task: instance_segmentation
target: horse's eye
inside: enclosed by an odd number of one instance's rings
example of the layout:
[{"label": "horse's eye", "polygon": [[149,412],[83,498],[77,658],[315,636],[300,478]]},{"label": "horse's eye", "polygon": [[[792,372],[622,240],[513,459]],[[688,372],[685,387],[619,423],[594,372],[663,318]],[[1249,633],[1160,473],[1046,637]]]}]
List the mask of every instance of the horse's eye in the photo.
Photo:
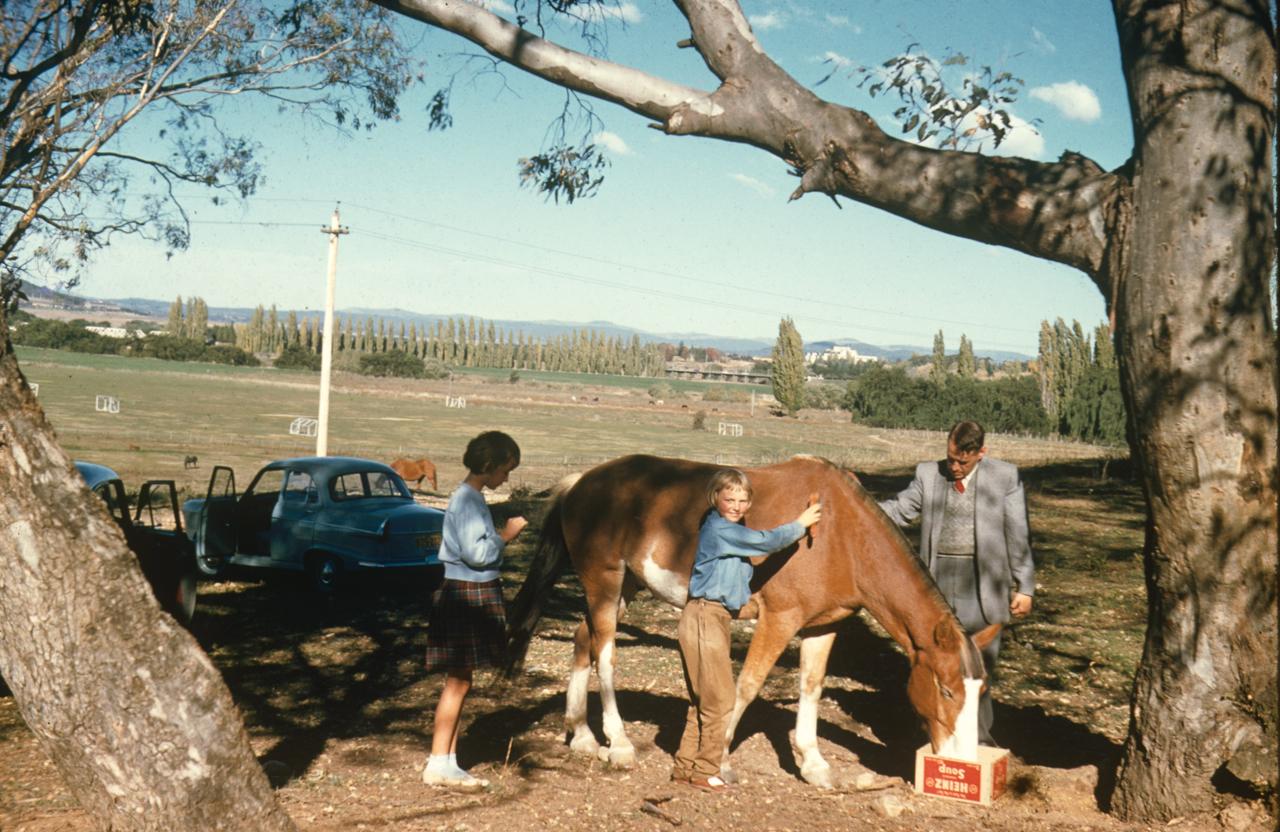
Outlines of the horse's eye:
[{"label": "horse's eye", "polygon": [[947,688],[943,686],[940,686],[939,689],[942,695],[945,699],[950,700],[954,699],[952,692]]}]

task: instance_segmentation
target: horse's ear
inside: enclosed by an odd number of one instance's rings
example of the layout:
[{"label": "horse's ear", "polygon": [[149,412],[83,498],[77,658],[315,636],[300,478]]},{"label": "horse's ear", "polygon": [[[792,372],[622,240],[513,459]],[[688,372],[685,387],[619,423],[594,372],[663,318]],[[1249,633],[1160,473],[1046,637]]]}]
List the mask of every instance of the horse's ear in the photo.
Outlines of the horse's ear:
[{"label": "horse's ear", "polygon": [[936,645],[944,651],[951,651],[959,648],[959,638],[960,630],[952,621],[944,617],[936,623],[933,633],[933,638]]},{"label": "horse's ear", "polygon": [[975,645],[980,650],[985,648],[1000,632],[1003,625],[1000,623],[995,623],[973,634],[972,637]]}]

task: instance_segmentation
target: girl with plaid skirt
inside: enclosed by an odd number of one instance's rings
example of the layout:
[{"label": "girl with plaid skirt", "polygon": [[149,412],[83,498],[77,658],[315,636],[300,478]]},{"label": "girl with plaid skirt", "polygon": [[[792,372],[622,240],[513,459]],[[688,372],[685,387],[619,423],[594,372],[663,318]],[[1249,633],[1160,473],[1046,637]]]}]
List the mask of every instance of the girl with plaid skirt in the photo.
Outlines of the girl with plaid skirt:
[{"label": "girl with plaid skirt", "polygon": [[474,667],[500,665],[505,651],[505,610],[499,571],[503,548],[528,525],[525,517],[508,518],[502,530],[496,530],[482,492],[484,488],[494,489],[505,483],[520,461],[520,448],[508,434],[490,430],[471,439],[462,459],[470,474],[451,496],[445,515],[439,558],[445,568],[444,581],[435,594],[429,622],[426,670],[447,672],[435,711],[431,755],[422,775],[424,783],[482,789],[488,782],[472,775],[457,764],[457,738],[462,706],[471,686]]}]

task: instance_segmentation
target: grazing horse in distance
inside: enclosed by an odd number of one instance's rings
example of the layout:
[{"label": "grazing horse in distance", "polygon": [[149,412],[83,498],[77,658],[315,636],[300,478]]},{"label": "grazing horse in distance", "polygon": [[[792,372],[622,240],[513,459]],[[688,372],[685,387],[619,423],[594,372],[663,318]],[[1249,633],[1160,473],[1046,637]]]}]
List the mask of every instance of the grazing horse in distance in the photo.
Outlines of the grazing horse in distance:
[{"label": "grazing horse in distance", "polygon": [[184,469],[197,468],[198,466],[198,456],[189,454],[184,457]]},{"label": "grazing horse in distance", "polygon": [[[746,524],[763,530],[794,519],[816,493],[824,510],[815,534],[757,562],[751,598],[737,617],[759,619],[737,682],[735,706],[727,728],[730,742],[741,716],[792,637],[801,635],[796,745],[803,779],[822,788],[833,787],[830,768],[817,747],[817,710],[837,622],[865,607],[906,652],[911,667],[906,695],[925,725],[935,751],[952,740],[968,691],[978,691],[985,672],[978,648],[998,631],[998,625],[969,638],[903,535],[852,474],[819,457],[796,457],[782,463],[747,470],[755,492]],[[574,751],[597,754],[619,768],[633,765],[635,753],[617,709],[614,674],[616,627],[640,587],[678,608],[685,605],[701,522],[708,508],[704,490],[719,465],[638,455],[607,462],[562,485],[545,520],[537,554],[509,613],[509,674],[519,670],[540,615],[542,599],[570,560],[585,590],[588,613],[575,635],[573,663],[566,698],[566,726]],[[601,749],[587,722],[587,688],[592,664],[597,668],[608,749]],[[732,780],[727,743],[721,774]]]},{"label": "grazing horse in distance", "polygon": [[420,489],[422,480],[426,478],[429,482],[433,491],[438,490],[436,466],[428,459],[424,458],[417,459],[399,458],[390,463],[390,467],[394,470],[408,483],[413,483],[415,487]]}]

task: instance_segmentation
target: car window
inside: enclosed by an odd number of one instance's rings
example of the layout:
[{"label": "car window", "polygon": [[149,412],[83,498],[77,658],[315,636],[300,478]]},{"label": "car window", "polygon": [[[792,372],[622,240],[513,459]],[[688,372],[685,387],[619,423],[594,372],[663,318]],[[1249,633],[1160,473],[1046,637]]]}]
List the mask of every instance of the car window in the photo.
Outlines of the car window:
[{"label": "car window", "polygon": [[393,497],[402,496],[397,484],[392,476],[381,472],[370,472],[367,477],[369,485],[369,491],[371,496],[380,497]]},{"label": "car window", "polygon": [[281,469],[263,470],[246,492],[245,496],[269,496],[274,497],[278,495],[283,484],[285,471]]},{"label": "car window", "polygon": [[365,494],[363,479],[359,473],[349,473],[337,476],[332,480],[331,490],[333,499],[337,501],[362,498]]},{"label": "car window", "polygon": [[301,503],[306,501],[308,495],[314,488],[312,477],[307,472],[299,470],[289,470],[284,486],[283,497],[284,502]]},{"label": "car window", "polygon": [[331,487],[331,493],[334,500],[339,501],[375,497],[392,497],[401,498],[409,496],[402,488],[394,475],[379,471],[348,472],[334,478]]},{"label": "car window", "polygon": [[127,511],[127,504],[124,497],[122,484],[117,480],[110,480],[97,487],[94,491],[105,503],[111,516],[118,522],[124,522]]}]

